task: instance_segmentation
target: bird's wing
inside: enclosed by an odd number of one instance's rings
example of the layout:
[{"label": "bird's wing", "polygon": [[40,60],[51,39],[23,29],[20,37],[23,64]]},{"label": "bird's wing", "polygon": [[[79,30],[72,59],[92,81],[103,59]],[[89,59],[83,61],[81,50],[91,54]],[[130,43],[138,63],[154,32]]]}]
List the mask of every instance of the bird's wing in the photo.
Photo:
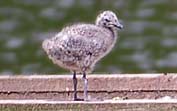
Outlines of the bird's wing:
[{"label": "bird's wing", "polygon": [[104,40],[100,40],[96,38],[88,39],[88,37],[78,36],[77,34],[77,37],[70,37],[68,41],[67,41],[65,45],[67,44],[64,49],[70,52],[71,54],[79,56],[83,56],[83,57],[88,55],[92,55],[96,56],[100,54],[99,53],[103,50],[104,44]]},{"label": "bird's wing", "polygon": [[108,37],[105,36],[109,36],[110,33],[100,29],[96,26],[92,25],[87,24],[89,25],[77,25],[64,28],[61,32],[54,37],[47,41],[49,42],[48,45],[50,46],[50,50],[48,50],[48,53],[50,56],[59,60],[66,61],[74,61],[75,59],[80,60],[82,60],[89,56],[90,56],[94,59],[96,59],[100,58],[104,56],[108,48],[108,41],[104,39]]},{"label": "bird's wing", "polygon": [[52,41],[53,41],[52,47],[50,53],[51,55],[56,56],[59,58],[57,59],[62,59],[67,58],[67,60],[72,60],[76,59],[81,60],[88,56],[92,56],[96,57],[101,55],[100,54],[105,52],[106,48],[104,40],[96,38],[94,38],[84,37],[80,35],[70,34],[59,34],[58,36],[54,37]]}]

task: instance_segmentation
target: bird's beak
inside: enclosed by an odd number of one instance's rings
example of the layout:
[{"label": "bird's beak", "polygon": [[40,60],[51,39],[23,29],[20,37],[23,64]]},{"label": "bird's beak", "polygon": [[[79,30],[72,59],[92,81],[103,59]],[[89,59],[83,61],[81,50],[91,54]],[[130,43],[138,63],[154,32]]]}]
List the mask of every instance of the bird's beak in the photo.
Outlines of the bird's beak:
[{"label": "bird's beak", "polygon": [[119,23],[117,23],[116,25],[115,23],[115,27],[119,28],[117,29],[122,29],[123,27],[123,25]]}]

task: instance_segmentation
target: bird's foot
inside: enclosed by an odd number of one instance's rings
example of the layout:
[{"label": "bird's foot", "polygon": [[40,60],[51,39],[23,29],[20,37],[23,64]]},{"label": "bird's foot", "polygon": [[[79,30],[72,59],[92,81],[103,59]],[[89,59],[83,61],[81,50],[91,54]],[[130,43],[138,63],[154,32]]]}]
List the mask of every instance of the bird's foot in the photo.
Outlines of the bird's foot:
[{"label": "bird's foot", "polygon": [[74,98],[74,101],[84,101],[84,99],[78,98]]}]

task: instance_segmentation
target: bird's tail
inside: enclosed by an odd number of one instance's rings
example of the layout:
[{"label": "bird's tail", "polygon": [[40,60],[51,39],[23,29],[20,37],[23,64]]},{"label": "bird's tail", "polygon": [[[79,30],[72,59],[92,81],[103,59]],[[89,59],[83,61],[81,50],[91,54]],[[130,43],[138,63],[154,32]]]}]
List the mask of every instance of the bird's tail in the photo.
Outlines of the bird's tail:
[{"label": "bird's tail", "polygon": [[49,40],[51,39],[47,39],[45,40],[44,40],[42,44],[42,48],[48,53],[51,48],[52,50],[53,45],[53,41]]}]

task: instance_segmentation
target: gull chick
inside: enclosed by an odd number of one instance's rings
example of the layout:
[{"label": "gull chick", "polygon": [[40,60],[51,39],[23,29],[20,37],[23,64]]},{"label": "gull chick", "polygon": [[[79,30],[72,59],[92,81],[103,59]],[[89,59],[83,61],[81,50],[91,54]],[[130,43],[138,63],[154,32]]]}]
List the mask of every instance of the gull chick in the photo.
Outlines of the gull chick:
[{"label": "gull chick", "polygon": [[118,19],[115,13],[111,11],[104,11],[98,15],[96,19],[95,24],[84,24],[80,23],[65,27],[57,34],[53,37],[45,40],[43,41],[42,46],[44,50],[47,54],[49,58],[53,61],[53,63],[65,69],[69,70],[73,73],[74,95],[74,100],[82,100],[78,98],[77,95],[77,81],[76,74],[80,73],[83,74],[84,88],[84,100],[88,100],[87,88],[88,82],[87,77],[86,79],[86,74],[91,72],[94,68],[95,64],[102,58],[110,52],[114,46],[118,37],[117,32],[118,29],[122,29],[123,25],[120,24]]}]

